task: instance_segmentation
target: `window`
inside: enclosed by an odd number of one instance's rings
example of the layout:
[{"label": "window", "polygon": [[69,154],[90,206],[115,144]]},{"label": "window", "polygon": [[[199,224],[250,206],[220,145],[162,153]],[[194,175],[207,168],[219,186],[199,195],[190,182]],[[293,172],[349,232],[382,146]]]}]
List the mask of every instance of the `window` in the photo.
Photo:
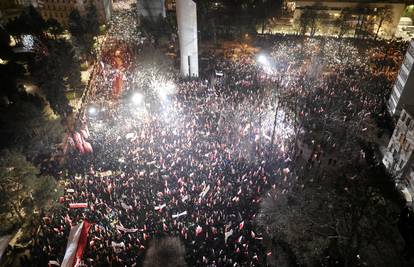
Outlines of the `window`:
[{"label": "window", "polygon": [[404,163],[403,159],[401,159],[399,163],[399,169],[401,169],[403,167]]},{"label": "window", "polygon": [[395,150],[393,150],[392,155],[394,159],[397,157],[397,151]]},{"label": "window", "polygon": [[404,139],[404,137],[403,133],[400,133],[399,139],[399,143],[402,143]]},{"label": "window", "polygon": [[402,112],[401,121],[403,121],[404,122],[406,117],[406,113],[404,111]]},{"label": "window", "polygon": [[411,122],[411,118],[408,117],[405,124],[406,124],[406,125],[408,128]]}]

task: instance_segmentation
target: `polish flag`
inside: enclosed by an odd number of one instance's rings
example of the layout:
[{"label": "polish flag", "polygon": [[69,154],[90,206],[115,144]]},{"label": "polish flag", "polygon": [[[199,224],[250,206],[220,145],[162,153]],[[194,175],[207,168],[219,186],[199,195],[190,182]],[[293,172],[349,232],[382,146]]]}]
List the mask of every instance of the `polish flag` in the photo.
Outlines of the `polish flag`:
[{"label": "polish flag", "polygon": [[244,221],[242,221],[239,225],[239,229],[240,231],[243,230],[244,226]]},{"label": "polish flag", "polygon": [[84,140],[83,144],[83,148],[85,153],[92,153],[93,151],[93,149],[90,143]]},{"label": "polish flag", "polygon": [[202,227],[201,226],[197,226],[196,229],[195,233],[197,237],[198,236],[201,235],[202,231]]},{"label": "polish flag", "polygon": [[145,233],[143,233],[143,239],[146,240],[150,237]]},{"label": "polish flag", "polygon": [[87,243],[88,232],[91,226],[91,225],[88,221],[84,220],[83,222],[75,226],[71,227],[65,254],[61,267],[68,267],[79,266],[81,261],[84,250]]},{"label": "polish flag", "polygon": [[69,208],[74,209],[83,208],[87,208],[88,206],[88,204],[86,203],[70,203],[69,206]]}]

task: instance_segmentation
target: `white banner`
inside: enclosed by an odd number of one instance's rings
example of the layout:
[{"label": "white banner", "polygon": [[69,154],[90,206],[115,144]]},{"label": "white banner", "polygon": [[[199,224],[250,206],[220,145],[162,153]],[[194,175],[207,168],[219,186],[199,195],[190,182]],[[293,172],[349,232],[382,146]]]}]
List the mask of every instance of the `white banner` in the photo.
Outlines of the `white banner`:
[{"label": "white banner", "polygon": [[172,215],[172,218],[175,219],[180,217],[183,216],[187,215],[187,211],[186,211]]},{"label": "white banner", "polygon": [[165,206],[166,208],[166,204],[161,204],[163,205],[155,206],[154,209],[157,210],[162,210]]},{"label": "white banner", "polygon": [[133,233],[138,231],[138,229],[136,228],[132,229],[126,228],[121,225],[117,225],[116,228],[117,230],[129,233]]},{"label": "white banner", "polygon": [[84,222],[81,223],[71,228],[69,236],[65,254],[64,258],[62,262],[61,267],[72,267],[74,262],[78,245]]}]

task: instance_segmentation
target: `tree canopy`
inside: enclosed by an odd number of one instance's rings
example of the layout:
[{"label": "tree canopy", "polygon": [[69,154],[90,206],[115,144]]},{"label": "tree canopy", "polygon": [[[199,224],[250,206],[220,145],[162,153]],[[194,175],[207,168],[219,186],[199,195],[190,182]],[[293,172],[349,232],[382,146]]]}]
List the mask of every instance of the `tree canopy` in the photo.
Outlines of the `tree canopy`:
[{"label": "tree canopy", "polygon": [[20,225],[24,223],[25,217],[30,215],[33,211],[33,209],[41,209],[47,207],[50,199],[54,199],[59,193],[56,182],[53,177],[39,175],[39,171],[33,164],[26,160],[22,154],[13,150],[4,150],[0,152],[0,213],[13,222],[13,218],[17,218]]}]

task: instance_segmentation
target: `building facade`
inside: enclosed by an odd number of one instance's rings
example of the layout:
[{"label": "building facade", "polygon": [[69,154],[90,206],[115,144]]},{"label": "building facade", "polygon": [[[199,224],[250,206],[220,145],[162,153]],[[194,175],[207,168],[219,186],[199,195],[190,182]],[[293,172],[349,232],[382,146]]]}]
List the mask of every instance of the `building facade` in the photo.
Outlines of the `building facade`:
[{"label": "building facade", "polygon": [[164,0],[138,0],[137,3],[137,8],[139,15],[150,19],[153,21],[155,21],[160,17],[166,18],[166,5]]},{"label": "building facade", "polygon": [[414,57],[414,39],[410,43],[396,80],[391,94],[387,104],[390,114],[394,116],[398,116],[403,106],[414,105],[414,73],[413,69]]},{"label": "building facade", "polygon": [[336,33],[335,21],[340,17],[342,10],[346,10],[350,12],[349,20],[348,22],[352,25],[356,25],[358,20],[358,8],[364,8],[367,13],[367,19],[371,22],[374,33],[380,21],[380,17],[376,15],[378,10],[385,7],[390,8],[391,14],[391,21],[382,24],[378,35],[383,38],[390,38],[394,37],[398,25],[405,8],[405,4],[403,0],[389,1],[356,1],[350,0],[346,1],[336,0],[324,0],[320,1],[310,0],[301,0],[299,1],[292,1],[292,5],[294,10],[294,16],[293,21],[294,25],[298,25],[300,17],[306,9],[312,8],[317,12],[318,18],[322,20],[323,28],[323,34],[335,35]]},{"label": "building facade", "polygon": [[108,22],[112,16],[113,6],[112,0],[37,0],[36,6],[42,16],[45,20],[53,18],[57,20],[61,24],[66,27],[68,25],[69,15],[75,8],[79,11],[81,15],[85,15],[86,12],[89,5],[93,4],[97,8],[98,14],[99,22],[103,24]]},{"label": "building facade", "polygon": [[21,13],[28,7],[32,4],[32,0],[0,0],[0,24],[4,25],[8,23],[10,21],[20,16]]},{"label": "building facade", "polygon": [[414,156],[413,152],[414,146],[414,106],[407,106],[401,111],[399,119],[389,142],[387,149],[384,154],[383,163],[389,172],[395,176],[397,188],[399,188],[404,195],[407,201],[411,202],[414,195]]}]

